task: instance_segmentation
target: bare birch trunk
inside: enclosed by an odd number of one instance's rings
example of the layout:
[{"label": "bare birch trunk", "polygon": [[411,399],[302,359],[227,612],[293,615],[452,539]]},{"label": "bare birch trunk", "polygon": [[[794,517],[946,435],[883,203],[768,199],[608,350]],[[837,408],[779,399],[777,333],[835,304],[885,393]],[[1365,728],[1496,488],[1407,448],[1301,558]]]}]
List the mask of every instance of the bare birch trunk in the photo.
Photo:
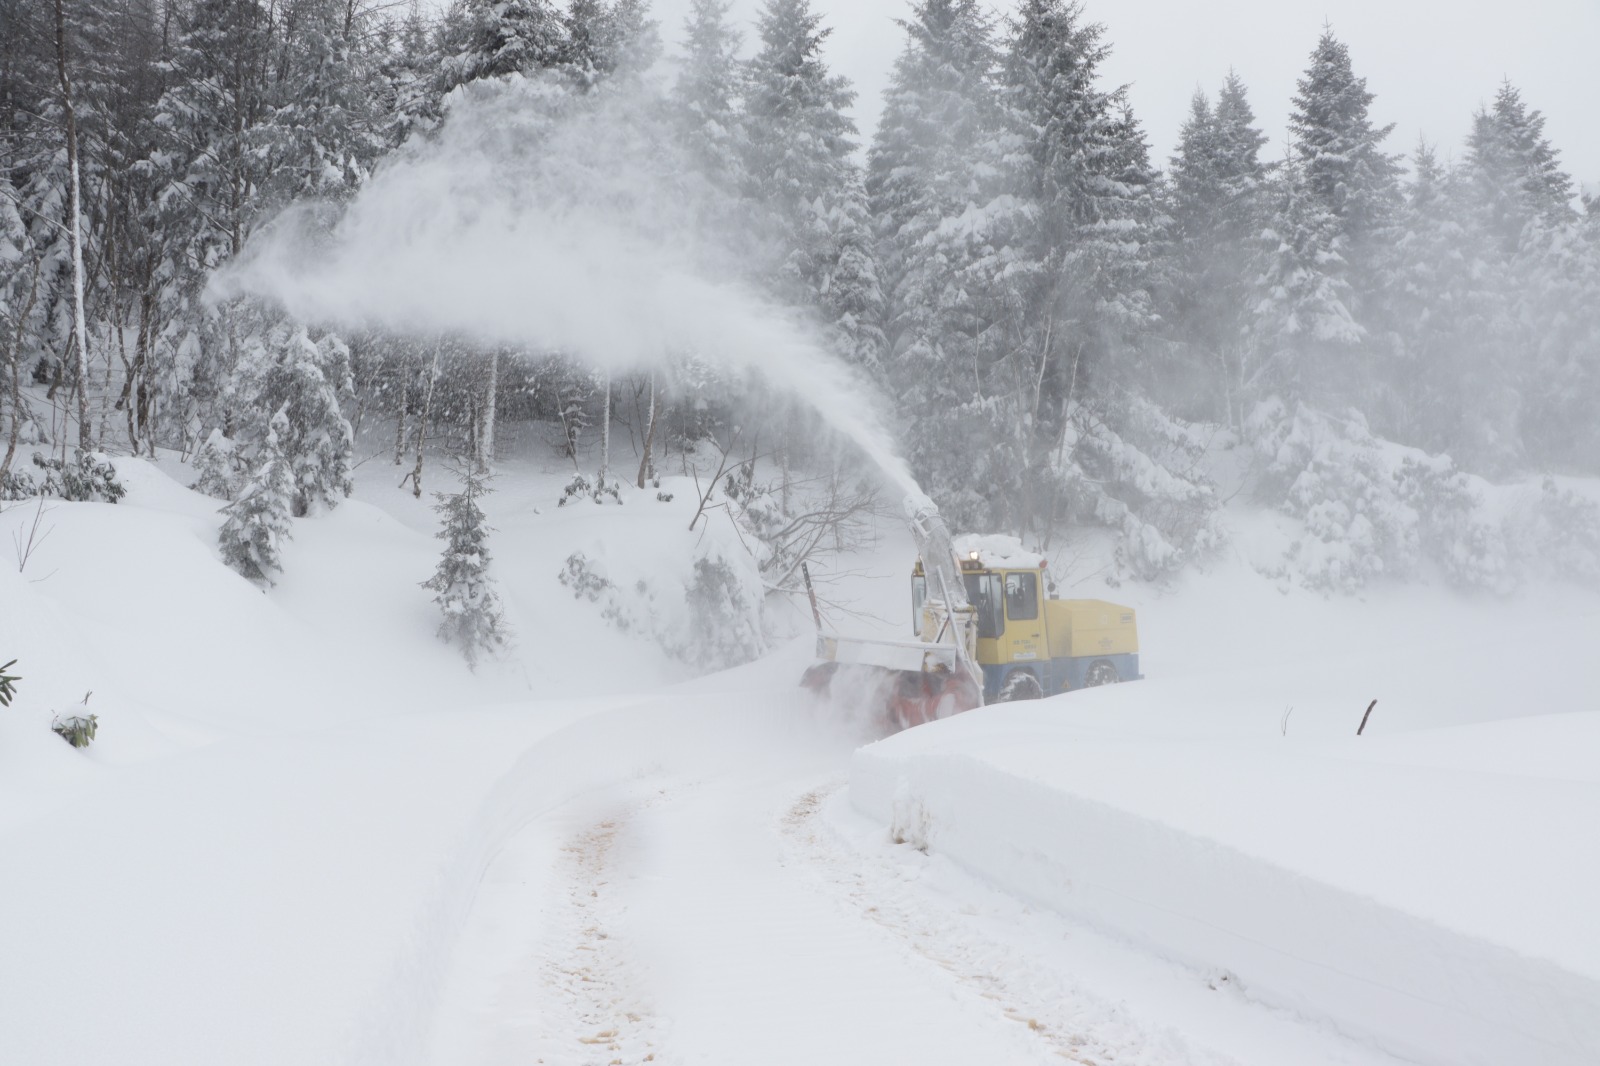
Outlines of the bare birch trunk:
[{"label": "bare birch trunk", "polygon": [[431,402],[438,374],[439,358],[439,349],[436,345],[434,349],[427,388],[425,393],[422,411],[417,424],[417,445],[415,466],[409,478],[413,483],[413,491],[414,497],[420,498],[422,491],[422,475],[424,463],[424,450],[427,429],[431,412]]},{"label": "bare birch trunk", "polygon": [[409,366],[401,378],[401,390],[398,407],[395,451],[394,456],[394,465],[400,465],[403,461],[403,455],[406,437],[406,409],[409,397]]},{"label": "bare birch trunk", "polygon": [[491,353],[487,386],[480,417],[480,427],[477,443],[477,462],[480,472],[486,473],[494,459],[495,449],[496,400],[498,388],[498,375],[499,349]]},{"label": "bare birch trunk", "polygon": [[90,450],[92,437],[87,392],[89,381],[88,342],[84,304],[84,265],[82,243],[80,172],[76,118],[70,79],[68,74],[64,12],[64,0],[54,0],[57,70],[66,120],[66,137],[69,165],[69,183],[70,245],[72,262],[74,335],[77,342],[79,446],[84,451]]},{"label": "bare birch trunk", "polygon": [[643,441],[643,451],[636,484],[639,489],[645,488],[647,481],[654,475],[653,456],[653,439],[656,427],[657,415],[656,382],[652,373],[650,377],[650,397],[646,430]]},{"label": "bare birch trunk", "polygon": [[603,377],[604,396],[602,410],[602,448],[601,463],[598,476],[599,485],[596,486],[597,491],[605,484],[609,471],[609,457],[611,426],[611,382],[609,370]]}]

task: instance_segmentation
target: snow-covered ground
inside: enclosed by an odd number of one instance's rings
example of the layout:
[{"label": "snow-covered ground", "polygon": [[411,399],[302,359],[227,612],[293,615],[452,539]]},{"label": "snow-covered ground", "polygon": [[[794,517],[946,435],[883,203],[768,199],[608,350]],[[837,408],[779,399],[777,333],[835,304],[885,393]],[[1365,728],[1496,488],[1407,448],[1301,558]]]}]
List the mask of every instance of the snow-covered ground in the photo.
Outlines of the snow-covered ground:
[{"label": "snow-covered ground", "polygon": [[[694,513],[686,481],[671,504],[634,492],[624,507],[554,507],[566,476],[528,455],[508,463],[487,506],[516,648],[475,675],[433,635],[434,516],[381,457],[360,467],[358,495],[329,516],[297,522],[281,584],[264,595],[217,562],[215,502],[181,488],[179,465],[118,461],[130,495],[119,505],[47,503],[38,525],[49,533],[19,572],[11,547],[35,522],[32,503],[0,511],[0,660],[18,657],[19,697],[0,722],[0,1062],[25,1066],[116,1064],[884,1063],[1182,1063],[1591,1062],[1600,1057],[1600,855],[1592,839],[1600,804],[1600,597],[1544,586],[1503,601],[1412,586],[1341,600],[1279,590],[1245,563],[1272,523],[1239,510],[1232,553],[1168,589],[1088,583],[1081,590],[1139,607],[1146,681],[1027,705],[987,709],[872,744],[859,707],[814,703],[794,686],[810,652],[803,636],[749,666],[696,680],[647,642],[618,634],[556,579],[573,550],[604,559],[619,582],[655,566]],[[843,564],[831,591],[880,618],[840,624],[896,631],[906,624],[908,538],[886,524],[876,551]],[[76,752],[47,730],[89,693],[99,739]],[[1378,699],[1366,736],[1351,735],[1370,699]]]}]

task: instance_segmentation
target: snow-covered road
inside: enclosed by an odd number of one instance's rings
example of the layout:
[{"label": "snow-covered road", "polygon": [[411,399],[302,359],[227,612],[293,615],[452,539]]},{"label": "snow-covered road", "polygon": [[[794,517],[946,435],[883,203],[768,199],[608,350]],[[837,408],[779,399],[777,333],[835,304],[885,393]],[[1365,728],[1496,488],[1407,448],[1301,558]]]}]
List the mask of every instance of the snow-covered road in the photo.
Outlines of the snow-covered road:
[{"label": "snow-covered road", "polygon": [[1199,974],[1157,960],[1000,894],[942,859],[890,841],[887,831],[850,810],[842,776],[861,734],[794,692],[767,690],[655,701],[582,722],[577,733],[609,738],[603,748],[557,735],[547,742],[607,763],[611,776],[522,827],[489,866],[452,967],[432,1059],[441,1066],[696,1064],[1041,1063],[1388,1062],[1327,1033],[1248,1002],[1219,974]]}]

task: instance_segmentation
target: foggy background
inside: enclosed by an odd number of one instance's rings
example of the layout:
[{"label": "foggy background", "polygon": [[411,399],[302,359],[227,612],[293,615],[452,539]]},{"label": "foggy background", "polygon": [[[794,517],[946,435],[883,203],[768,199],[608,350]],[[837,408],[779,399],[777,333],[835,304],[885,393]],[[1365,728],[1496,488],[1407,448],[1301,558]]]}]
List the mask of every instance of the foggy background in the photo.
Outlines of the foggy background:
[{"label": "foggy background", "polygon": [[[1385,147],[1409,155],[1420,134],[1448,161],[1460,158],[1474,110],[1489,103],[1503,78],[1519,87],[1530,106],[1544,111],[1548,138],[1561,150],[1564,167],[1589,191],[1600,190],[1600,141],[1589,135],[1597,124],[1592,108],[1600,98],[1600,65],[1594,50],[1600,39],[1600,4],[1592,0],[1531,0],[1511,6],[1486,0],[1340,0],[1334,3],[1299,0],[1233,0],[1199,5],[1188,0],[1139,0],[1116,2],[1085,3],[1085,17],[1105,24],[1112,51],[1103,68],[1108,81],[1130,84],[1130,100],[1149,137],[1154,161],[1165,168],[1195,88],[1214,94],[1231,66],[1248,87],[1263,130],[1274,140],[1262,152],[1268,161],[1282,156],[1290,100],[1325,20],[1350,48],[1358,70],[1376,96],[1374,118],[1397,125]],[[818,0],[813,6],[833,29],[824,54],[833,70],[850,78],[859,95],[852,111],[865,145],[879,119],[882,95],[904,38],[895,20],[906,16],[908,0]],[[662,0],[652,6],[671,55],[680,39],[689,0]],[[753,25],[762,0],[734,0],[730,15],[743,31],[745,52],[753,49]],[[991,4],[995,14],[1010,14],[1015,4]]]}]

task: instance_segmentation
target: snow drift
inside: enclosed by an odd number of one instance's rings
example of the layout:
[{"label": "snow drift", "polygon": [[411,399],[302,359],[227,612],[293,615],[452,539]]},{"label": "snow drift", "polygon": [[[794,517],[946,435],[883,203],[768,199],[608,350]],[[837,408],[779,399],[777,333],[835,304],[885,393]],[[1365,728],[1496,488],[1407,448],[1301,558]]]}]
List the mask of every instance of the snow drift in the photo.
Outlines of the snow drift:
[{"label": "snow drift", "polygon": [[[852,766],[851,795],[856,808],[890,827],[896,839],[948,856],[1011,891],[1203,971],[1225,971],[1250,997],[1333,1025],[1411,1061],[1452,1065],[1533,1062],[1577,1066],[1600,1058],[1600,925],[1592,917],[1600,891],[1600,862],[1587,844],[1600,813],[1600,774],[1575,755],[1600,743],[1600,711],[1389,736],[1336,740],[1236,740],[1118,735],[1113,718],[1175,694],[1126,686],[1101,698],[1072,694],[1029,707],[993,708],[913,731],[858,751]],[[1093,700],[1104,712],[1084,722],[1072,701]],[[1189,705],[1188,715],[1218,714],[1217,708]]]}]

